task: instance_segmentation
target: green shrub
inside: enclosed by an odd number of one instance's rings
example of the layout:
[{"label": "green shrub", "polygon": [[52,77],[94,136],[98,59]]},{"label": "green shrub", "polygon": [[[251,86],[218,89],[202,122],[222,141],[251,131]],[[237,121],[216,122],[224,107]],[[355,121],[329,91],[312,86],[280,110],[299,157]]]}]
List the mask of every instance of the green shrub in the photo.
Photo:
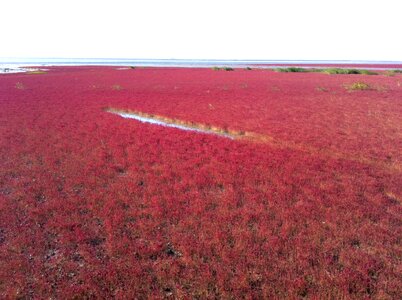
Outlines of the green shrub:
[{"label": "green shrub", "polygon": [[394,76],[398,74],[402,73],[402,70],[397,70],[397,69],[395,70],[389,70],[385,71],[385,72],[384,74],[388,76]]},{"label": "green shrub", "polygon": [[360,74],[367,75],[378,75],[378,73],[373,71],[367,70],[359,70],[360,72]]},{"label": "green shrub", "polygon": [[348,72],[351,72],[345,69],[337,68],[327,68],[329,69],[324,69],[324,71],[322,72],[329,74],[352,74]]},{"label": "green shrub", "polygon": [[372,75],[379,75],[377,74],[379,73],[368,70],[360,69],[354,69],[334,68],[327,68],[323,69],[315,68],[311,68],[291,67],[287,67],[285,68],[280,68],[274,69],[278,72],[317,72],[329,74],[351,74]]},{"label": "green shrub", "polygon": [[279,72],[309,72],[308,69],[297,67],[288,67],[286,68],[277,68],[276,71]]},{"label": "green shrub", "polygon": [[328,69],[324,69],[323,72],[329,74],[354,74],[371,75],[378,75],[378,73],[371,71],[367,70],[353,69],[333,68],[326,68]]},{"label": "green shrub", "polygon": [[221,70],[230,71],[234,71],[234,69],[230,67],[220,67],[216,66],[212,68],[213,70],[217,71]]},{"label": "green shrub", "polygon": [[34,70],[32,71],[28,71],[27,74],[46,74],[47,72],[46,71],[38,70]]},{"label": "green shrub", "polygon": [[366,84],[368,83],[360,82],[356,82],[346,86],[347,89],[352,90],[367,90],[371,89],[370,85]]}]

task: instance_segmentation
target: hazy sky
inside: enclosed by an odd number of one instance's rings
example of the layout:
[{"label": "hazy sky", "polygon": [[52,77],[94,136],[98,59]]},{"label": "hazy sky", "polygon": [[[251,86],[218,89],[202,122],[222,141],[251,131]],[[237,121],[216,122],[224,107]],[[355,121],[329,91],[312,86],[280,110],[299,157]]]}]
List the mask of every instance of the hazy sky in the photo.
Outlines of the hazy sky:
[{"label": "hazy sky", "polygon": [[402,0],[335,0],[331,1],[319,0],[236,1],[216,0],[144,0],[138,1],[112,0],[108,1],[94,0],[0,0],[0,57],[70,57],[93,58],[177,58],[230,59],[303,59],[402,60],[402,25],[401,20]]}]

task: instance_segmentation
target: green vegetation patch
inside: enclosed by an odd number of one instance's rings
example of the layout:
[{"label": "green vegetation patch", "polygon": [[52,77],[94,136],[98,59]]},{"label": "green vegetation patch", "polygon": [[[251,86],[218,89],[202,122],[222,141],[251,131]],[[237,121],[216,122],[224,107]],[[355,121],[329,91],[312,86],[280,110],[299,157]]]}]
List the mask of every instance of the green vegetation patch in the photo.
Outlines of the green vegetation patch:
[{"label": "green vegetation patch", "polygon": [[348,74],[373,75],[379,75],[377,74],[379,73],[368,70],[362,69],[355,69],[333,68],[327,68],[323,69],[313,68],[291,67],[288,67],[284,68],[280,68],[274,69],[278,72],[292,72],[290,73],[299,72],[313,72],[317,73],[334,74]]},{"label": "green vegetation patch", "polygon": [[372,89],[370,85],[366,83],[362,82],[356,82],[349,85],[346,85],[346,88],[349,90],[368,90]]},{"label": "green vegetation patch", "polygon": [[286,68],[280,68],[274,69],[278,72],[285,72],[285,73],[289,72],[293,73],[294,72],[311,72],[312,69],[308,69],[299,67],[288,67]]},{"label": "green vegetation patch", "polygon": [[234,71],[234,69],[230,67],[218,67],[216,66],[212,68],[213,70],[217,71],[221,70],[230,71]]},{"label": "green vegetation patch", "polygon": [[28,71],[27,74],[45,74],[48,72],[39,70],[35,70],[33,71]]},{"label": "green vegetation patch", "polygon": [[402,72],[402,70],[394,69],[396,70],[387,70],[385,73],[385,75],[390,76],[394,76],[398,74],[401,74]]},{"label": "green vegetation patch", "polygon": [[379,75],[377,74],[379,73],[368,70],[360,69],[352,69],[334,68],[328,68],[321,71],[327,74],[348,74],[348,75],[352,74],[371,75]]}]

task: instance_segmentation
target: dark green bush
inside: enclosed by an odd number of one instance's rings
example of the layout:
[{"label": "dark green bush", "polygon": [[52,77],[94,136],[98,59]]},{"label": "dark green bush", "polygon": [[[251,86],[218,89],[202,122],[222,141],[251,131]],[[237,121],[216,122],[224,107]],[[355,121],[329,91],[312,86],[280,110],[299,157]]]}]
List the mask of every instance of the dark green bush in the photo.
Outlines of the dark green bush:
[{"label": "dark green bush", "polygon": [[279,72],[308,72],[308,69],[297,67],[288,67],[286,68],[277,68],[276,71]]},{"label": "dark green bush", "polygon": [[329,69],[324,69],[323,72],[329,74],[353,74],[370,75],[378,75],[378,73],[372,71],[359,69],[352,69],[334,68],[327,68]]}]

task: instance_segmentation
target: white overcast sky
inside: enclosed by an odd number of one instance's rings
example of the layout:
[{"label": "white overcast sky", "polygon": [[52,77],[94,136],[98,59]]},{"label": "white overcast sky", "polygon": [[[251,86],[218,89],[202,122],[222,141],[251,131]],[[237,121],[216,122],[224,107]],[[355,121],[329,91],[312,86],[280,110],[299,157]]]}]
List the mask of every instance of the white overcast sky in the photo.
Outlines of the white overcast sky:
[{"label": "white overcast sky", "polygon": [[244,1],[208,0],[193,1],[189,0],[109,0],[0,0],[0,57],[127,58],[264,59],[274,59],[387,60],[402,61],[402,0],[326,0],[287,0],[267,1],[248,0]]}]

